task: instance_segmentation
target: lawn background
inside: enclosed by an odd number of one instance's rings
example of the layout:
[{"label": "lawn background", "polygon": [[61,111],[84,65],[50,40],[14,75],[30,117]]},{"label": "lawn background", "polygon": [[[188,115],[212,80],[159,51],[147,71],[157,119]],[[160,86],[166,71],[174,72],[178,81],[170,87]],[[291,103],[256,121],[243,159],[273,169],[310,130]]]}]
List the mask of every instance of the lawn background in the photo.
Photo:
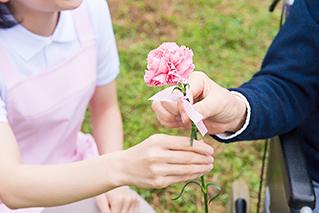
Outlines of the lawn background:
[{"label": "lawn background", "polygon": [[[162,133],[188,135],[188,133],[176,130],[167,130],[160,126],[151,110],[150,103],[147,99],[158,90],[149,88],[144,84],[143,77],[146,64],[146,58],[149,51],[165,41],[174,41],[192,48],[195,54],[194,59],[196,70],[205,71],[213,80],[226,87],[235,87],[247,80],[259,69],[263,57],[272,39],[277,32],[279,19],[279,10],[272,14],[267,11],[270,1],[260,0],[127,0],[109,0],[110,7],[121,60],[121,73],[117,81],[119,99],[123,118],[125,134],[125,147],[127,148],[141,141],[154,133]],[[215,167],[209,176],[209,180],[223,186],[224,192],[211,206],[216,213],[225,212],[225,207],[229,198],[228,194],[230,190],[232,181],[242,177],[249,185],[253,212],[255,212],[257,197],[259,176],[263,144],[259,142],[246,142],[227,145],[218,143],[207,137],[206,141],[212,144],[216,150],[215,161]],[[201,212],[200,190],[196,188],[187,190],[183,199],[172,201],[172,197],[177,196],[183,184],[177,184],[162,190],[143,190],[137,189],[140,194],[156,208],[157,212]],[[90,131],[90,125],[86,122],[83,127],[86,131]],[[128,161],[126,166],[130,166]]]}]

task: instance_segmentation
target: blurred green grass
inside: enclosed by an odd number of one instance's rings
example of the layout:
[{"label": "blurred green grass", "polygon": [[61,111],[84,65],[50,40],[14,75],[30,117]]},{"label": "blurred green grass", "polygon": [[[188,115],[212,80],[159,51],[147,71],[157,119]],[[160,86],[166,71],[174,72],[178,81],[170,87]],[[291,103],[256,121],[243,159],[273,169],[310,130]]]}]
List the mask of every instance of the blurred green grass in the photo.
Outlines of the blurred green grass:
[{"label": "blurred green grass", "polygon": [[[150,103],[147,99],[158,90],[146,87],[143,81],[143,77],[146,64],[146,58],[149,51],[165,41],[174,41],[192,48],[195,54],[194,58],[196,69],[204,71],[214,80],[225,87],[235,87],[247,80],[257,71],[264,55],[271,40],[277,31],[279,18],[278,13],[272,14],[268,13],[267,9],[269,2],[265,1],[223,0],[163,0],[159,1],[147,0],[109,0],[121,61],[121,73],[118,79],[118,94],[124,123],[125,137],[125,147],[127,148],[141,141],[154,133],[162,133],[188,135],[188,133],[177,130],[169,130],[160,126],[151,110]],[[242,178],[249,184],[253,212],[256,203],[260,168],[261,162],[262,144],[257,142],[243,143],[238,143],[227,145],[218,143],[207,137],[207,141],[216,149],[215,166],[208,179],[224,187],[224,193],[210,206],[216,212],[225,212],[225,208],[229,198],[228,194],[233,180]],[[143,190],[137,189],[141,195],[155,207],[158,212],[201,212],[200,190],[195,188],[187,190],[183,199],[172,201],[172,197],[177,196],[183,184],[177,184],[162,190]],[[89,124],[85,123],[83,128],[89,131]]]}]

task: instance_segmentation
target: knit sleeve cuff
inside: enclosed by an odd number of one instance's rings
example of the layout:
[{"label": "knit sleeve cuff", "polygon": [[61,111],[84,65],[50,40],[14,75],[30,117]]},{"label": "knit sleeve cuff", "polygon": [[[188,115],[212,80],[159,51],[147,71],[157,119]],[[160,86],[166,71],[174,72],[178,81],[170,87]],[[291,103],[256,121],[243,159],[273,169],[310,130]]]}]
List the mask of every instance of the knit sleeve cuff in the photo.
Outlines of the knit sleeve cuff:
[{"label": "knit sleeve cuff", "polygon": [[225,133],[221,134],[217,134],[216,137],[222,140],[229,140],[234,138],[238,136],[244,132],[247,128],[250,122],[251,114],[251,107],[247,99],[244,95],[239,92],[235,91],[232,91],[230,92],[242,99],[245,103],[247,109],[247,113],[245,122],[241,129],[236,132],[232,134]]}]

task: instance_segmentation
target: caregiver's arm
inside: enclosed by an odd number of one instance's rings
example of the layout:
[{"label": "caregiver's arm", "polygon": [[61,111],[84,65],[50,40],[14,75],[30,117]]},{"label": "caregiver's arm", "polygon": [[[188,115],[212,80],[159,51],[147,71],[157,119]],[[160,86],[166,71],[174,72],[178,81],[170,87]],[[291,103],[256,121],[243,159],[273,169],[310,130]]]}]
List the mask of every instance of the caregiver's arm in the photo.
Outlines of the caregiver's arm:
[{"label": "caregiver's arm", "polygon": [[[180,137],[176,137],[161,135],[156,135],[152,136],[143,142],[127,150],[113,153],[94,158],[90,160],[66,164],[56,165],[26,165],[21,162],[19,151],[15,138],[8,124],[4,122],[0,122],[0,200],[10,207],[15,208],[47,206],[53,206],[65,204],[101,194],[116,187],[124,185],[135,185],[145,188],[152,188],[165,187],[170,184],[177,182],[193,179],[209,171],[212,167],[212,158],[213,150],[208,145],[196,141],[193,147],[189,147],[189,139]],[[123,162],[131,162],[128,164],[123,164]]]},{"label": "caregiver's arm", "polygon": [[[230,139],[223,140],[219,137],[218,139],[226,142],[242,140],[266,138],[287,132],[301,124],[314,110],[319,98],[319,25],[309,13],[308,9],[305,4],[304,0],[296,0],[292,8],[286,23],[281,30],[273,42],[264,60],[261,71],[256,74],[251,80],[240,87],[232,90],[237,91],[245,96],[249,103],[251,111],[247,110],[244,99],[220,86],[207,77],[205,74],[196,72],[190,77],[191,91],[195,103],[194,108],[203,115],[210,134],[231,133],[237,132],[243,127],[247,115],[250,115],[249,124],[241,134]],[[183,111],[183,107],[177,107],[167,103],[153,102],[153,108],[162,124],[172,127],[178,127],[190,122]],[[175,117],[182,114],[182,122]]]},{"label": "caregiver's arm", "polygon": [[93,127],[93,135],[98,147],[100,154],[103,154],[112,152],[122,150],[123,146],[123,132],[121,116],[118,104],[116,90],[115,81],[108,84],[103,86],[97,87],[93,97],[90,103],[91,116]]},{"label": "caregiver's arm", "polygon": [[115,159],[121,160],[121,156],[117,154],[104,156],[87,161],[69,164],[44,166],[40,165],[23,165],[21,161],[18,147],[9,125],[5,123],[0,123],[0,200],[10,207],[15,208],[34,206],[51,206],[73,202],[82,199],[86,198],[113,188],[119,185],[121,181],[120,167],[112,164],[118,164]]},{"label": "caregiver's arm", "polygon": [[[110,153],[116,151],[122,150],[123,146],[123,132],[122,121],[117,98],[115,82],[114,79],[112,82],[102,86],[97,87],[90,103],[91,118],[93,126],[93,135],[97,145],[99,153],[102,154]],[[139,202],[137,194],[135,193],[126,186],[124,186],[108,192],[104,195],[99,196],[97,199],[97,205],[101,212],[109,212],[108,209],[110,209],[114,212],[124,212],[131,213],[138,212],[139,206]]]}]

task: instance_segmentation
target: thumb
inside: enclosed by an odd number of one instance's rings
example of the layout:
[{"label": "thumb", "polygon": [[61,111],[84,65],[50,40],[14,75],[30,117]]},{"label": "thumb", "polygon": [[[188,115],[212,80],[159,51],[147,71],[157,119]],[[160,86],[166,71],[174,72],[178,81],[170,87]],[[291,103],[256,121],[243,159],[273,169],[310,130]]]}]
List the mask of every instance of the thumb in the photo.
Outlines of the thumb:
[{"label": "thumb", "polygon": [[[193,105],[194,110],[201,114],[202,115],[204,120],[214,115],[214,108],[212,104],[212,101],[210,97],[207,97],[202,100],[194,104]],[[181,116],[182,122],[183,123],[185,127],[190,127],[191,121],[186,110],[184,105],[182,101],[179,101],[178,104],[178,108]]]},{"label": "thumb", "polygon": [[193,105],[194,109],[204,117],[204,119],[206,119],[214,115],[214,112],[212,108],[212,104],[210,99],[211,98],[207,97],[202,100],[198,102]]},{"label": "thumb", "polygon": [[204,92],[206,83],[205,84],[207,77],[208,79],[207,75],[202,72],[200,72],[196,71],[192,73],[189,78],[189,83],[190,87],[189,94],[190,102],[193,103],[195,102],[193,101],[201,97]]}]

